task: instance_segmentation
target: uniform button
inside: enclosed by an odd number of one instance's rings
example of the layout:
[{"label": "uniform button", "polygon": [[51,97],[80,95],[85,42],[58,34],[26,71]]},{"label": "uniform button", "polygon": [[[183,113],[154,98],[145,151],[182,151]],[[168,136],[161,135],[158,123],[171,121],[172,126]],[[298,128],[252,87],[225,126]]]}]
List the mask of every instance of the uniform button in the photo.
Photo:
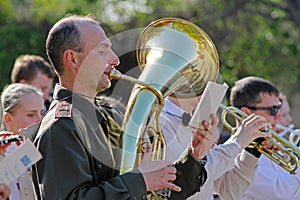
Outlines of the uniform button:
[{"label": "uniform button", "polygon": [[102,164],[98,164],[98,168],[102,168]]},{"label": "uniform button", "polygon": [[201,175],[198,175],[197,178],[199,181],[201,179]]}]

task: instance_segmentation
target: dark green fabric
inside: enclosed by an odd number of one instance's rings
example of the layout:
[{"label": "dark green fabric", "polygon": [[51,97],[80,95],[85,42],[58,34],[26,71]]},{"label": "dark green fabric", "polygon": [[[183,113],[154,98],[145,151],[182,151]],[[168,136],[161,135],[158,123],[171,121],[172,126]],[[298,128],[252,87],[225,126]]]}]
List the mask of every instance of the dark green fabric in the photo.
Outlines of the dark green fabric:
[{"label": "dark green fabric", "polygon": [[181,156],[175,163],[174,165],[177,169],[177,177],[174,183],[182,188],[182,191],[178,193],[173,191],[171,194],[171,198],[170,199],[176,200],[180,200],[185,199],[195,193],[200,191],[200,186],[202,186],[205,182],[207,178],[207,173],[205,169],[203,164],[195,160],[190,154],[187,148],[186,150]]},{"label": "dark green fabric", "polygon": [[[57,85],[54,92],[54,99],[49,111],[43,119],[36,137],[34,143],[42,154],[44,158],[33,166],[33,179],[36,191],[38,195],[38,199],[49,200],[72,199],[98,199],[96,200],[107,199],[111,200],[118,199],[144,199],[146,191],[146,187],[142,174],[137,171],[128,173],[118,176],[120,154],[118,150],[122,132],[105,107],[99,107],[81,96],[76,95],[62,87]],[[175,183],[182,187],[182,192],[171,192],[171,199],[184,199],[198,191],[207,178],[204,166],[192,158],[187,150],[175,164],[174,164],[178,171]],[[66,101],[72,104],[72,117],[57,117],[56,103]]]},{"label": "dark green fabric", "polygon": [[[103,124],[102,122],[105,115],[96,109],[97,118],[101,122],[95,128],[95,123],[85,114],[96,108],[91,102],[90,104],[83,98],[78,97],[74,105],[74,96],[70,96],[70,92],[58,86],[55,89],[54,101],[61,100],[67,101],[73,103],[72,118],[59,118],[55,119],[55,106],[50,110],[44,118],[34,143],[43,155],[43,159],[36,164],[33,168],[33,178],[37,192],[40,196],[39,199],[55,200],[60,199],[141,199],[146,192],[145,184],[142,176],[139,172],[133,173],[128,173],[118,177],[119,171],[114,168],[113,164],[116,159],[113,155],[112,147],[114,144],[109,143],[107,137],[114,143],[118,143],[119,138],[117,134],[121,132],[116,130],[117,125],[109,126],[113,124],[112,120],[108,118],[107,125],[102,129]],[[98,137],[103,141],[96,150],[98,154],[103,154],[104,161],[102,162],[94,158],[87,149],[82,139],[87,141],[92,132],[97,132]],[[135,184],[126,184],[133,179],[135,180]],[[82,138],[84,131],[87,138]],[[83,100],[80,105],[77,102]],[[109,131],[104,134],[103,130]],[[113,132],[113,135],[106,135]],[[91,112],[90,115],[95,115]]]}]

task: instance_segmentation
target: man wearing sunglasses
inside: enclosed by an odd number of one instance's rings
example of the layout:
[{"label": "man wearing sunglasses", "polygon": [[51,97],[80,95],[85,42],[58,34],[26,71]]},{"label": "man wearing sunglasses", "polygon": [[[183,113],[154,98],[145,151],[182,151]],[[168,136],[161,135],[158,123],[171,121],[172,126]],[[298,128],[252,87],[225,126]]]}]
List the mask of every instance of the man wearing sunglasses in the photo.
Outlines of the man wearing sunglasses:
[{"label": "man wearing sunglasses", "polygon": [[278,105],[277,105],[266,107],[261,107],[249,106],[245,106],[249,109],[254,110],[269,110],[271,115],[272,116],[276,116],[278,112],[282,105],[282,104],[280,101]]},{"label": "man wearing sunglasses", "polygon": [[[264,79],[257,77],[251,77],[253,76],[237,80],[231,90],[230,99],[231,105],[238,108],[245,113],[249,115],[253,113],[263,116],[272,126],[271,128],[275,130],[275,126],[279,121],[281,117],[281,103],[278,89],[270,82]],[[300,193],[299,187],[300,179],[300,174],[296,172],[296,174],[292,175],[270,159],[265,156],[260,154],[256,149],[253,149],[260,158],[253,182],[250,185],[239,200],[262,200],[269,199],[276,200],[283,199],[294,200],[299,199]]]}]

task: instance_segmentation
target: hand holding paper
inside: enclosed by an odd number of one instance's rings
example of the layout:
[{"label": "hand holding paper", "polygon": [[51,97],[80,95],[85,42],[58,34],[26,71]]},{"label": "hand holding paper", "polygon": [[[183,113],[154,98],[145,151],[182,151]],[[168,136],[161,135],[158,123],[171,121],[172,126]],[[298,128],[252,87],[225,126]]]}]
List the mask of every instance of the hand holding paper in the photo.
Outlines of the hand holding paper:
[{"label": "hand holding paper", "polygon": [[223,85],[213,82],[208,82],[199,102],[194,112],[190,122],[189,125],[195,128],[203,128],[202,124],[200,123],[204,120],[210,122],[210,115],[216,113],[225,95],[228,88],[227,84],[225,82]]},{"label": "hand holding paper", "polygon": [[0,163],[0,182],[9,185],[28,169],[28,168],[34,164],[39,160],[43,157],[42,156],[31,141],[28,139],[9,155],[4,158]]}]

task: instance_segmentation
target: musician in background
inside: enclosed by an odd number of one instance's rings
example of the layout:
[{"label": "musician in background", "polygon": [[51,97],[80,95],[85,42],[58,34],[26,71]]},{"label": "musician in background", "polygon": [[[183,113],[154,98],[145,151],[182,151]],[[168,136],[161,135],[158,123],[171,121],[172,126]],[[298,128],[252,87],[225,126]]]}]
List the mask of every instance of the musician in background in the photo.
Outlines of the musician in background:
[{"label": "musician in background", "polygon": [[[230,101],[231,105],[238,108],[245,113],[249,115],[254,113],[265,117],[266,120],[271,123],[273,129],[279,121],[281,116],[281,111],[280,109],[282,105],[279,96],[279,91],[272,83],[262,78],[250,76],[241,79],[235,82],[235,85],[231,88]],[[300,191],[299,189],[300,177],[299,173],[292,175],[270,159],[263,155],[261,155],[258,164],[254,179],[250,185],[239,200],[264,200],[269,199],[276,200],[283,199],[294,200],[299,199]]]},{"label": "musician in background", "polygon": [[50,104],[52,100],[51,92],[52,90],[52,86],[55,75],[54,71],[49,63],[42,57],[37,55],[33,55],[25,54],[26,55],[21,55],[16,58],[12,71],[11,76],[11,83],[19,83],[28,84],[38,88],[43,92],[43,96],[45,108],[46,112],[49,108]]},{"label": "musician in background", "polygon": [[[27,84],[17,83],[13,83],[5,87],[1,94],[1,98],[3,110],[3,130],[4,130],[16,135],[20,134],[19,130],[35,123],[40,122],[44,113],[44,106],[43,93],[37,88]],[[11,186],[10,200],[18,200],[23,199],[27,196],[27,199],[34,199],[34,194],[31,177],[30,173],[26,172],[19,177]],[[14,142],[8,147],[6,151],[6,155],[8,155],[14,151],[17,147],[20,142]]]},{"label": "musician in background", "polygon": [[[3,183],[0,183],[0,200],[5,200],[9,197],[10,193],[10,189],[9,186]],[[3,159],[5,155],[6,149],[8,146],[8,144],[0,144],[0,163],[1,165],[1,160]],[[0,136],[1,138],[1,134],[0,132]]]},{"label": "musician in background", "polygon": [[[10,190],[9,186],[3,183],[0,183],[0,200],[6,200],[8,198],[10,194]],[[6,148],[10,145],[8,144],[0,144],[0,163],[1,161],[4,157],[5,156]],[[1,99],[0,102],[0,127],[2,123],[2,112],[3,114]],[[1,132],[0,135],[1,137]]]},{"label": "musician in background", "polygon": [[291,116],[290,113],[290,106],[286,96],[282,93],[281,92],[279,97],[282,103],[281,110],[281,116],[279,120],[281,125],[288,127],[290,124],[291,126],[292,121],[293,121]]},{"label": "musician in background", "polygon": [[[9,197],[10,193],[10,189],[9,186],[3,183],[0,183],[0,200],[5,200]],[[0,144],[0,165],[1,163],[2,158],[3,160],[4,154],[5,156],[6,149],[8,146],[8,144]],[[1,132],[0,135],[1,137]]]},{"label": "musician in background", "polygon": [[292,128],[290,129],[294,128],[294,125],[292,123],[292,118],[290,114],[290,106],[286,96],[282,93],[281,92],[279,97],[281,101],[282,105],[280,109],[281,114],[279,120],[279,122],[276,127],[277,128],[276,131],[277,133],[278,131],[279,135],[283,136],[286,138],[288,138],[288,135],[285,135],[290,133],[291,132],[287,129]]},{"label": "musician in background", "polygon": [[[269,136],[259,131],[259,129],[268,125],[263,117],[256,115],[252,115],[243,121],[241,128],[224,144],[214,146],[206,156],[207,162],[205,166],[208,173],[208,179],[199,192],[188,199],[202,199],[209,200],[214,198],[213,194],[218,194],[223,199],[236,199],[242,194],[253,179],[255,170],[258,162],[258,158],[243,149],[257,137],[262,137]],[[192,113],[200,100],[201,96],[190,98],[178,98],[169,96],[165,102],[165,106],[161,115],[161,124],[163,133],[164,133],[167,145],[167,157],[166,159],[172,162],[179,156],[190,143],[192,136],[190,132],[194,129],[188,125],[189,119],[187,119],[187,113]],[[218,120],[217,116],[214,113],[211,117],[212,121],[210,123],[206,121],[203,124],[204,128],[203,132],[216,132],[217,136]],[[218,138],[216,136],[215,141],[216,144]]]}]

